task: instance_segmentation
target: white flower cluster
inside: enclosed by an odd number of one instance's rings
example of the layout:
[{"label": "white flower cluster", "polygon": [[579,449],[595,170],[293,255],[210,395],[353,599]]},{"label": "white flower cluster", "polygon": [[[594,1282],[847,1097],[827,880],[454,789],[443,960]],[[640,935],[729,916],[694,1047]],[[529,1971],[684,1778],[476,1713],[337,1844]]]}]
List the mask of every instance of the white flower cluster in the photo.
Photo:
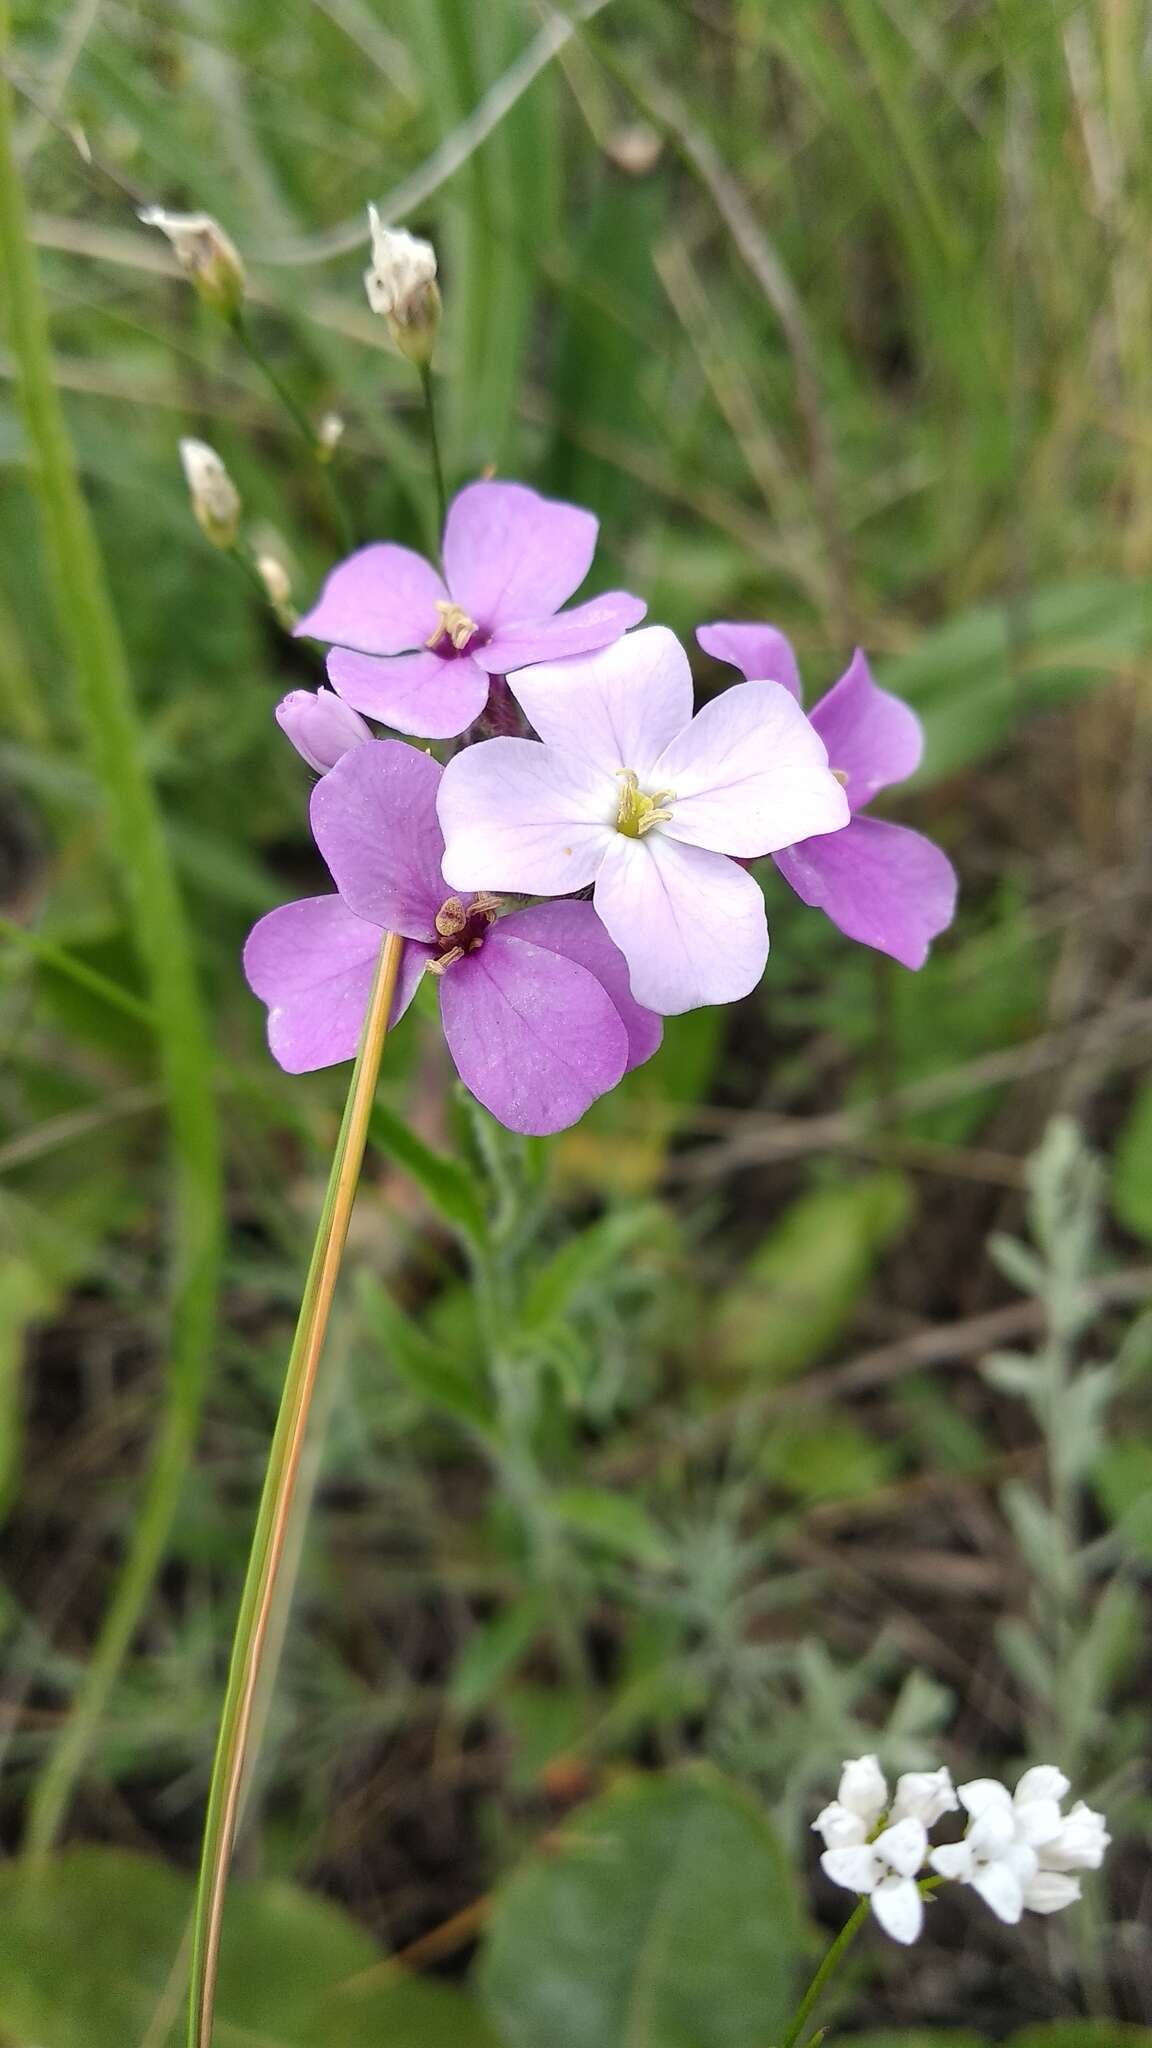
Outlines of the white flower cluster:
[{"label": "white flower cluster", "polygon": [[[1015,1924],[1025,1909],[1044,1914],[1060,1911],[1080,1897],[1079,1870],[1099,1868],[1110,1840],[1104,1816],[1079,1802],[1065,1815],[1060,1805],[1070,1788],[1068,1779],[1053,1765],[1027,1770],[1012,1793],[997,1780],[981,1779],[954,1788],[948,1769],[902,1774],[890,1806],[888,1785],[874,1754],[845,1762],[836,1800],[824,1808],[813,1825],[826,1844],[820,1863],[832,1881],[869,1899],[875,1916],[889,1936],[908,1945],[916,1940],[923,1925],[923,1900],[919,1882],[928,1872],[972,1886],[1003,1922]],[[931,1848],[928,1830],[945,1814],[963,1808],[970,1817],[966,1836],[956,1843]]]}]

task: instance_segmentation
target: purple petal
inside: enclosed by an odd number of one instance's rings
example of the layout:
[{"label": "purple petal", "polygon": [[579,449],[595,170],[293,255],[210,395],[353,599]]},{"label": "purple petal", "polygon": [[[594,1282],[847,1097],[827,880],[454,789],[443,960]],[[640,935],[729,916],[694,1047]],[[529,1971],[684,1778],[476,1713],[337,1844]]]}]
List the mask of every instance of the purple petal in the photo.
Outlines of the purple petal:
[{"label": "purple petal", "polygon": [[[250,987],[268,1006],[268,1041],[274,1057],[288,1073],[302,1073],[342,1062],[356,1055],[383,934],[378,926],[356,917],[335,894],[288,903],[263,917],[252,930],[244,950],[244,968]],[[390,1021],[393,1027],[411,1002],[428,957],[427,949],[410,943],[404,947]]]},{"label": "purple petal", "polygon": [[702,649],[716,659],[733,665],[749,680],[770,680],[780,683],[800,703],[803,695],[800,673],[790,641],[779,629],[767,624],[718,622],[698,628],[696,638]]},{"label": "purple petal", "polygon": [[434,568],[412,550],[390,543],[375,543],[359,550],[330,572],[315,606],[295,625],[294,634],[357,649],[370,654],[388,655],[422,647],[440,623],[435,602],[446,597],[444,585]]},{"label": "purple petal", "polygon": [[501,930],[531,944],[570,958],[594,975],[612,999],[628,1034],[628,1070],[645,1062],[658,1050],[664,1032],[661,1018],[635,1001],[630,989],[627,962],[606,931],[590,902],[564,900],[541,904],[512,913],[501,925]]},{"label": "purple petal", "polygon": [[553,661],[594,651],[617,640],[644,617],[647,609],[645,601],[623,592],[611,592],[545,619],[500,624],[488,644],[477,645],[473,658],[491,674],[501,674],[536,663]]},{"label": "purple petal", "polygon": [[850,814],[843,788],[829,770],[824,745],[798,704],[780,684],[759,681],[734,685],[702,708],[690,725],[667,746],[651,771],[655,788],[668,791],[671,816],[665,828],[669,837],[729,855],[755,857],[817,834],[835,832],[847,824]]},{"label": "purple petal", "polygon": [[615,833],[597,880],[594,901],[599,916],[628,962],[631,990],[638,1003],[665,1015],[741,998],[759,982],[766,962],[769,945],[762,894],[754,878],[727,857],[676,842],[657,831],[639,840]]},{"label": "purple petal", "polygon": [[383,658],[333,648],[326,661],[329,680],[345,702],[399,731],[427,739],[451,738],[466,730],[484,709],[490,687],[488,675],[467,655],[446,659],[433,650],[425,649]]},{"label": "purple petal", "polygon": [[309,807],[313,834],[341,894],[351,910],[381,928],[428,942],[435,937],[435,916],[447,893],[440,870],[443,842],[436,816],[436,798],[443,770],[430,756],[394,740],[379,740],[354,748],[315,786]]},{"label": "purple petal", "polygon": [[444,837],[443,873],[453,888],[507,890],[550,895],[570,893],[592,882],[614,830],[618,785],[575,755],[525,738],[499,737],[462,750],[444,769],[437,808]]},{"label": "purple petal", "polygon": [[506,621],[529,622],[553,614],[586,578],[595,551],[598,523],[593,514],[565,503],[549,500],[520,484],[483,481],[461,489],[448,511],[443,540],[444,569],[451,596],[487,634]]},{"label": "purple petal", "polygon": [[277,705],[275,715],[279,725],[302,758],[320,774],[328,772],[349,748],[373,737],[371,730],[355,711],[330,690],[301,690],[290,691]]},{"label": "purple petal", "polygon": [[919,719],[906,703],[875,685],[865,655],[858,649],[844,675],[811,711],[812,722],[827,747],[830,766],[843,777],[853,813],[863,808],[879,790],[913,775],[922,758],[923,736]]},{"label": "purple petal", "polygon": [[692,678],[687,656],[675,636],[664,626],[645,627],[590,656],[523,669],[510,678],[510,687],[542,740],[584,758],[613,782],[625,768],[635,770],[643,785],[660,752],[691,722],[693,703]]},{"label": "purple petal", "polygon": [[855,817],[842,832],[820,837],[775,854],[779,870],[805,903],[822,909],[846,936],[892,956],[911,970],[923,966],[931,940],[951,923],[955,910],[957,882],[951,863],[933,843],[912,829],[868,817]]},{"label": "purple petal", "polygon": [[507,931],[508,920],[496,926],[478,951],[451,966],[440,980],[441,1016],[447,1044],[463,1081],[480,1102],[509,1129],[532,1135],[548,1135],[574,1123],[597,1097],[616,1085],[624,1072],[628,1054],[627,1031],[609,995],[592,973],[556,952],[523,941]]}]

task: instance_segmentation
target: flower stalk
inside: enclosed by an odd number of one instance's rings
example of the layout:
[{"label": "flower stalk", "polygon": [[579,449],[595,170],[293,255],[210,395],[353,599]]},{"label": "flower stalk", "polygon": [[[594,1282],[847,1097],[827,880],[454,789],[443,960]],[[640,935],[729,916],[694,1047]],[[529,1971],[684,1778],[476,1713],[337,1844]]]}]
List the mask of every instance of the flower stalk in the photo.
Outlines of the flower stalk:
[{"label": "flower stalk", "polygon": [[224,1899],[244,1788],[251,1776],[253,1719],[262,1680],[296,1489],[326,1332],[364,1155],[368,1126],[404,944],[402,936],[387,934],[381,948],[305,1286],[265,1479],[238,1619],[210,1787],[194,1921],[188,2048],[210,2048]]}]

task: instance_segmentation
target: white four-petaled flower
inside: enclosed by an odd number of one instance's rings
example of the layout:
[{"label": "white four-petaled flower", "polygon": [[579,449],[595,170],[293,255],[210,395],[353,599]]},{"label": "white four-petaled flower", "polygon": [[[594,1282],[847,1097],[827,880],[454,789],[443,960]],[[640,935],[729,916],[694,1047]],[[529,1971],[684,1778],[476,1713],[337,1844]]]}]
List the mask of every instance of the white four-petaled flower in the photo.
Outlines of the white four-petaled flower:
[{"label": "white four-petaled flower", "polygon": [[1109,1840],[1104,1817],[1079,1802],[1066,1817],[1060,1804],[1070,1787],[1067,1778],[1054,1766],[1038,1766],[1024,1773],[1013,1794],[999,1781],[983,1778],[959,1787],[959,1798],[972,1819],[963,1841],[933,1849],[929,1860],[937,1874],[972,1886],[1005,1924],[1017,1924],[1024,1910],[1047,1914],[1061,1910],[1081,1896],[1074,1870],[1099,1867]]},{"label": "white four-petaled flower", "polygon": [[915,1942],[923,1924],[923,1900],[916,1881],[927,1854],[928,1836],[923,1822],[909,1817],[886,1828],[871,1842],[827,1849],[821,1857],[822,1868],[832,1881],[870,1899],[872,1911],[890,1937],[906,1945]]}]

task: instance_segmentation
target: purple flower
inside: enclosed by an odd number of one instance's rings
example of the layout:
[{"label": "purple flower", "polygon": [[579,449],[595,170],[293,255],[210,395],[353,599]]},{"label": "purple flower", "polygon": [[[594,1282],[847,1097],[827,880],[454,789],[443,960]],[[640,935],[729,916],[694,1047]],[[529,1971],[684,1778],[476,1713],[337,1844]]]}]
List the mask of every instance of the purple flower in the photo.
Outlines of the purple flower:
[{"label": "purple flower", "polygon": [[757,984],[769,947],[762,896],[757,882],[732,858],[759,855],[847,824],[849,812],[843,789],[828,769],[824,745],[786,689],[767,681],[733,686],[693,717],[692,678],[686,654],[668,628],[650,626],[587,658],[518,671],[509,683],[541,739],[497,738],[464,750],[445,769],[438,808],[446,840],[444,872],[453,885],[562,894],[594,884],[597,914],[627,960],[635,1000],[665,1015],[741,997]]},{"label": "purple flower", "polygon": [[314,692],[300,689],[290,692],[277,705],[275,715],[281,728],[303,759],[320,774],[328,772],[351,747],[373,737],[371,730],[362,718],[332,691],[323,689]]},{"label": "purple flower", "polygon": [[[811,724],[825,744],[830,764],[844,784],[852,816],[847,829],[833,836],[801,840],[774,853],[779,871],[806,904],[821,908],[846,936],[887,953],[912,970],[923,966],[931,940],[952,923],[958,882],[950,861],[928,838],[908,828],[860,814],[879,791],[910,776],[920,764],[923,742],[921,724],[910,707],[875,684],[863,653],[857,650],[845,674],[811,711]],[[738,668],[746,677],[773,676],[801,701],[800,676],[793,651],[785,636],[772,626],[720,623],[699,628],[696,638],[707,653]]]},{"label": "purple flower", "polygon": [[383,931],[399,932],[410,942],[404,946],[391,1024],[404,1013],[425,970],[438,976],[442,1027],[459,1074],[477,1098],[509,1129],[541,1136],[568,1127],[629,1068],[648,1059],[660,1043],[661,1023],[632,1000],[624,961],[588,903],[542,904],[498,919],[498,899],[451,893],[441,878],[442,839],[435,802],[443,770],[431,757],[395,740],[354,746],[317,784],[311,798],[312,830],[340,893],[290,903],[261,918],[248,939],[243,962],[250,986],[269,1006],[269,1044],[280,1065],[293,1074],[339,1063],[355,1056]]},{"label": "purple flower", "polygon": [[587,652],[612,642],[644,616],[645,604],[624,592],[609,593],[563,613],[559,609],[589,574],[599,525],[593,514],[512,483],[478,482],[461,489],[449,508],[443,534],[443,579],[429,562],[409,549],[387,542],[361,548],[331,573],[314,608],[299,621],[295,632],[335,644],[328,658],[328,678],[347,703],[397,730],[426,738],[452,737],[464,731],[484,710],[491,678],[530,663]]}]

